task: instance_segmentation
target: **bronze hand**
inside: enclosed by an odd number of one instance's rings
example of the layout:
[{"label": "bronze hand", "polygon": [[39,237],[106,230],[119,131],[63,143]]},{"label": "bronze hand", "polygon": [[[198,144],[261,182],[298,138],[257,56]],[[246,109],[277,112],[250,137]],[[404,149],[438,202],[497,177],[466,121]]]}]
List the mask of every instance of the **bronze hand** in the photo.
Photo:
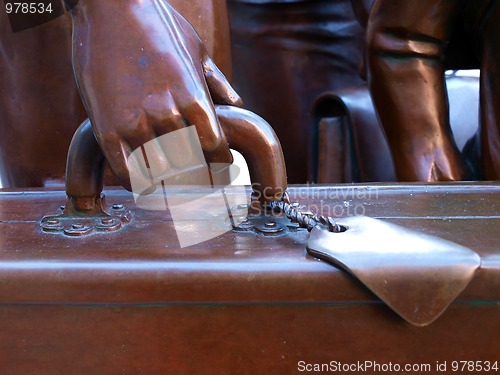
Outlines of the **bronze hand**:
[{"label": "bronze hand", "polygon": [[[208,162],[231,162],[232,158],[216,117],[213,104],[241,105],[241,100],[208,55],[203,43],[189,23],[164,0],[132,0],[125,2],[121,0],[82,0],[71,10],[74,30],[73,47],[74,68],[81,95],[93,125],[96,136],[112,169],[125,187],[130,188],[127,160],[132,151],[158,136],[192,125],[196,126],[199,137]],[[159,146],[150,162],[168,167],[164,153]]]}]

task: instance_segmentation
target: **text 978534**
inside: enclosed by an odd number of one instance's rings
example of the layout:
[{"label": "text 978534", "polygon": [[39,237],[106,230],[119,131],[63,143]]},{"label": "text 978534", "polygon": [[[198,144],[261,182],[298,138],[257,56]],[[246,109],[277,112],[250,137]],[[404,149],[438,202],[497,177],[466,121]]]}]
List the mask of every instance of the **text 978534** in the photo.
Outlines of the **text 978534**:
[{"label": "text 978534", "polygon": [[45,0],[31,1],[9,0],[3,0],[4,4],[4,10],[8,17],[11,27],[13,33],[18,32],[39,26],[52,20],[64,14],[64,9],[62,0]]},{"label": "text 978534", "polygon": [[7,15],[12,13],[17,14],[23,13],[21,14],[35,14],[40,13],[38,14],[48,13],[50,14],[54,12],[53,8],[51,3],[46,4],[42,2],[5,2],[5,8]]}]

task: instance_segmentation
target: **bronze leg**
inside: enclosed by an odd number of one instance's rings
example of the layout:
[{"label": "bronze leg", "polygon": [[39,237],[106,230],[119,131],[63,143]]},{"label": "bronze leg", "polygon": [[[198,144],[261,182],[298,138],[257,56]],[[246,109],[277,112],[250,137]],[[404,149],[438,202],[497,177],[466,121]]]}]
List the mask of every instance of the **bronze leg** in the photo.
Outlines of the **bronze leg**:
[{"label": "bronze leg", "polygon": [[68,15],[62,16],[47,23],[28,29],[13,33],[3,8],[0,12],[0,66],[2,70],[0,74],[0,158],[2,166],[0,177],[3,187],[40,187],[58,181],[62,185],[67,152],[73,133],[86,116],[76,85],[71,65],[71,22]]},{"label": "bronze leg", "polygon": [[482,33],[482,37],[481,88],[481,133],[482,153],[484,170],[486,179],[495,180],[500,180],[500,3],[496,2],[490,9],[486,17]]},{"label": "bronze leg", "polygon": [[228,2],[230,18],[233,56],[234,86],[243,99],[245,107],[265,118],[274,128],[282,144],[288,171],[288,182],[293,183],[304,183],[315,179],[313,159],[315,155],[311,113],[311,109],[314,99],[323,92],[362,83],[358,72],[363,40],[363,31],[356,21],[349,0],[336,1],[324,0],[322,1],[302,1],[290,3],[252,4],[241,2]]},{"label": "bronze leg", "polygon": [[467,177],[466,167],[454,142],[449,122],[448,105],[445,85],[443,60],[446,47],[450,37],[453,25],[457,18],[459,1],[441,0],[397,1],[391,0],[376,0],[370,15],[367,33],[367,52],[371,93],[381,121],[385,130],[394,159],[398,179],[402,181],[421,181],[460,180]]}]

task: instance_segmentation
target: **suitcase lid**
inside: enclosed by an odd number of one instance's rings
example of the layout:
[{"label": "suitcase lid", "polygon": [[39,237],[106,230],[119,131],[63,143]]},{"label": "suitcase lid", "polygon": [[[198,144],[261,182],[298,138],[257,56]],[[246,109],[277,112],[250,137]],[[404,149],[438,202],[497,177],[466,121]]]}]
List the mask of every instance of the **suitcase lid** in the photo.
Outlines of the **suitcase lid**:
[{"label": "suitcase lid", "polygon": [[[5,303],[57,303],[90,305],[191,303],[214,304],[379,304],[378,298],[353,277],[328,263],[307,255],[306,248],[309,232],[293,228],[279,234],[268,236],[231,231],[205,242],[184,248],[180,248],[169,211],[151,211],[134,208],[134,197],[123,189],[106,191],[108,202],[124,204],[133,210],[133,219],[127,227],[115,233],[77,238],[43,233],[39,226],[41,216],[55,211],[66,199],[63,191],[0,191],[0,284],[0,302]],[[499,222],[500,188],[499,184],[389,185],[366,185],[295,187],[289,189],[292,201],[298,201],[314,211],[341,216],[360,214],[378,218],[461,244],[478,253],[481,258],[481,267],[469,285],[458,298],[458,302],[498,301],[500,282]]]}]

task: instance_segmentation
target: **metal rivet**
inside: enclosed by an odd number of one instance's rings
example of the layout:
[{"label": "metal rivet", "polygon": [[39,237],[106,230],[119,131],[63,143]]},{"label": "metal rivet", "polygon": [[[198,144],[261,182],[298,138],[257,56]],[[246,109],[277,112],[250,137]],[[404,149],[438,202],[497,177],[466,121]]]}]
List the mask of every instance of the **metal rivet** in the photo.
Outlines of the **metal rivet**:
[{"label": "metal rivet", "polygon": [[274,221],[267,221],[267,222],[260,224],[256,224],[255,229],[259,232],[265,234],[276,234],[283,231],[286,227],[282,224]]},{"label": "metal rivet", "polygon": [[130,212],[128,211],[126,212],[120,216],[120,220],[123,222],[127,223],[131,221],[132,218]]},{"label": "metal rivet", "polygon": [[49,217],[43,220],[45,220],[46,221],[42,221],[41,226],[42,230],[46,232],[51,232],[53,233],[58,232],[64,228],[62,224],[61,225],[61,220],[56,217]]},{"label": "metal rivet", "polygon": [[87,235],[91,233],[93,229],[93,227],[86,225],[76,223],[71,225],[71,227],[64,229],[64,234],[65,234],[72,237],[79,237]]},{"label": "metal rivet", "polygon": [[233,229],[241,231],[244,231],[252,229],[254,226],[254,224],[250,221],[248,217],[247,217],[238,222],[239,224],[235,227]]},{"label": "metal rivet", "polygon": [[96,225],[97,232],[98,231],[112,232],[118,230],[122,227],[122,223],[118,218],[108,217],[103,217],[105,218],[101,218],[100,223]]}]

